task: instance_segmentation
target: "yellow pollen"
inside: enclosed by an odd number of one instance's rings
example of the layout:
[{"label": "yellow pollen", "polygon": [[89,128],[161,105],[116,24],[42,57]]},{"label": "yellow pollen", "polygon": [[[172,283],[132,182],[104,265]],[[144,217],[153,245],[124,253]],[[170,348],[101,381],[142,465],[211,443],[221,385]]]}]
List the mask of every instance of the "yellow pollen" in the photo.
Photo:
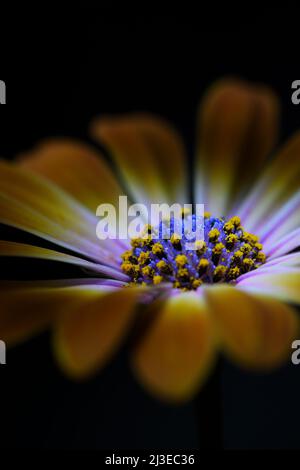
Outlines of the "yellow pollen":
[{"label": "yellow pollen", "polygon": [[155,243],[152,248],[152,250],[153,254],[158,255],[162,255],[164,251],[163,247],[161,243]]},{"label": "yellow pollen", "polygon": [[261,263],[265,263],[266,259],[266,257],[265,253],[261,252],[260,251],[257,255],[256,259]]},{"label": "yellow pollen", "polygon": [[150,247],[151,246],[153,242],[151,236],[147,235],[143,238],[142,237],[141,246],[147,247]]},{"label": "yellow pollen", "polygon": [[177,234],[172,234],[170,241],[171,241],[172,245],[176,246],[180,245],[181,241],[181,239],[179,235]]},{"label": "yellow pollen", "polygon": [[198,269],[202,271],[204,271],[209,265],[209,261],[206,259],[201,259],[198,264]]},{"label": "yellow pollen", "polygon": [[243,257],[243,252],[241,250],[238,250],[233,254],[233,258],[238,259]]},{"label": "yellow pollen", "polygon": [[232,234],[232,233],[228,235],[227,234],[226,241],[226,245],[229,245],[227,246],[232,247],[238,240],[238,236],[236,234]]},{"label": "yellow pollen", "polygon": [[162,272],[167,274],[168,273],[171,271],[169,265],[165,262],[167,261],[162,260],[160,261],[156,264],[156,265],[158,269]]},{"label": "yellow pollen", "polygon": [[178,270],[177,274],[179,278],[187,278],[189,277],[189,273],[187,269],[185,268],[182,268],[178,269]]},{"label": "yellow pollen", "polygon": [[210,231],[208,235],[209,237],[209,241],[211,242],[215,242],[217,241],[220,234],[220,233],[217,229],[214,229],[210,230]]},{"label": "yellow pollen", "polygon": [[241,221],[239,217],[237,216],[235,216],[231,218],[230,221],[235,227],[235,228],[239,228],[241,224]]},{"label": "yellow pollen", "polygon": [[141,252],[138,259],[138,262],[142,265],[148,262],[150,258],[150,256],[149,252]]},{"label": "yellow pollen", "polygon": [[194,279],[192,282],[192,288],[196,290],[199,287],[203,284],[203,281],[200,279]]},{"label": "yellow pollen", "polygon": [[133,254],[131,250],[128,250],[124,252],[121,256],[121,258],[125,261],[129,261],[134,262],[132,261],[137,261],[137,259]]},{"label": "yellow pollen", "polygon": [[138,247],[143,246],[143,239],[139,238],[132,238],[131,241],[131,245],[133,248],[137,248]]},{"label": "yellow pollen", "polygon": [[233,231],[234,229],[234,224],[231,222],[229,221],[225,223],[223,227],[223,230],[227,233],[229,233]]},{"label": "yellow pollen", "polygon": [[153,284],[157,285],[161,283],[163,281],[163,277],[159,275],[155,275],[153,278]]},{"label": "yellow pollen", "polygon": [[228,278],[232,280],[236,279],[240,274],[240,269],[237,267],[233,267],[235,268],[230,268],[228,272]]},{"label": "yellow pollen", "polygon": [[204,212],[204,217],[207,218],[211,217],[211,212],[207,211]]},{"label": "yellow pollen", "polygon": [[226,274],[227,268],[225,266],[221,265],[220,265],[216,267],[213,274],[214,274],[214,279],[217,280],[222,278]]},{"label": "yellow pollen", "polygon": [[253,267],[254,263],[254,261],[250,258],[246,258],[243,260],[243,264],[246,268],[250,268]]},{"label": "yellow pollen", "polygon": [[126,260],[123,264],[122,262],[121,268],[124,273],[130,276],[135,276],[138,274],[139,270],[139,266],[137,265],[135,265],[127,261]]},{"label": "yellow pollen", "polygon": [[175,259],[177,265],[182,267],[186,265],[188,261],[187,257],[184,255],[177,255]]},{"label": "yellow pollen", "polygon": [[224,247],[223,243],[217,243],[214,248],[213,251],[214,254],[216,255],[220,255],[222,251],[225,247]]},{"label": "yellow pollen", "polygon": [[249,243],[245,243],[240,249],[244,254],[248,254],[251,250],[252,247],[251,246]]},{"label": "yellow pollen", "polygon": [[153,277],[154,273],[154,269],[153,268],[149,266],[144,266],[146,267],[142,268],[142,274],[145,276],[149,277]]},{"label": "yellow pollen", "polygon": [[254,245],[259,241],[259,237],[248,232],[244,232],[243,235],[243,240],[248,243],[252,245]]}]

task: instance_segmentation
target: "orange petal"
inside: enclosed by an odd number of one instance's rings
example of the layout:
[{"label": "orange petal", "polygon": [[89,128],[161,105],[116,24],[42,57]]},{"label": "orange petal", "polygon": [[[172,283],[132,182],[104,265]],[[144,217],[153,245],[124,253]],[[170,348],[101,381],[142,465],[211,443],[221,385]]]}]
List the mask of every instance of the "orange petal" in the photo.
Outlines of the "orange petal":
[{"label": "orange petal", "polygon": [[19,160],[19,164],[24,167],[42,175],[54,182],[65,190],[87,207],[95,214],[98,205],[102,203],[109,203],[117,205],[119,196],[123,194],[123,192],[112,172],[100,152],[97,152],[87,145],[75,140],[61,139],[50,139],[41,143],[32,151],[27,154],[21,155]]},{"label": "orange petal", "polygon": [[222,285],[206,288],[206,295],[211,309],[211,313],[216,323],[219,333],[220,340],[226,353],[234,360],[240,364],[249,368],[268,369],[279,366],[287,359],[291,349],[291,344],[297,335],[299,325],[295,311],[288,306],[269,297],[247,294],[234,287]]},{"label": "orange petal", "polygon": [[246,189],[257,175],[263,162],[273,146],[277,135],[278,119],[278,104],[276,99],[269,89],[250,85],[242,81],[226,79],[216,83],[208,91],[200,108],[197,157],[197,174],[195,185],[196,202],[207,204],[207,210],[212,211],[215,216],[223,216],[232,205],[233,201],[241,190]]},{"label": "orange petal", "polygon": [[202,299],[194,293],[183,293],[169,298],[163,305],[156,305],[152,313],[155,317],[151,325],[133,353],[133,364],[134,370],[142,383],[160,398],[177,402],[189,399],[193,396],[206,378],[212,361],[214,349],[212,325],[205,305]]},{"label": "orange petal", "polygon": [[128,331],[134,316],[134,308],[141,289],[131,288],[124,288],[109,294],[104,295],[86,304],[74,311],[66,311],[58,319],[54,334],[54,345],[56,354],[60,364],[69,375],[79,378],[83,377],[92,373],[98,368],[104,365],[107,360],[110,359],[117,350],[122,340]]},{"label": "orange petal", "polygon": [[76,285],[75,281],[62,281],[58,282],[14,282],[16,283],[4,282],[0,282],[0,338],[10,344],[22,341],[38,333],[43,330],[53,321],[55,317],[60,315],[67,309],[71,310],[94,297],[100,295],[102,288],[98,286],[80,285]]},{"label": "orange petal", "polygon": [[108,147],[120,173],[137,202],[145,204],[149,201],[153,203],[188,203],[186,188],[187,184],[185,163],[186,159],[184,148],[181,139],[173,129],[163,120],[142,114],[135,114],[121,117],[100,118],[93,123],[92,134]]}]

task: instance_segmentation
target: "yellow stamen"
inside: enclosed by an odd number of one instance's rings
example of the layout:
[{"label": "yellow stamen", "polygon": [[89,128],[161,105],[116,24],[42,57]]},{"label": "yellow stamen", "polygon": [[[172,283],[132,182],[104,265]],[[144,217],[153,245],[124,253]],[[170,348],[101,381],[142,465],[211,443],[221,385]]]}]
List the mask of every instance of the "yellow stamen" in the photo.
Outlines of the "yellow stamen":
[{"label": "yellow stamen", "polygon": [[232,248],[234,245],[238,240],[238,236],[236,234],[232,234],[232,233],[228,235],[227,234],[226,241],[226,245],[228,248]]},{"label": "yellow stamen", "polygon": [[131,241],[131,245],[133,248],[137,248],[143,246],[143,239],[141,238],[132,238]]},{"label": "yellow stamen", "polygon": [[136,276],[139,272],[139,266],[131,263],[127,261],[126,261],[122,263],[121,268],[123,272],[129,276]]},{"label": "yellow stamen", "polygon": [[142,264],[146,264],[150,260],[150,256],[149,252],[141,252],[138,259],[139,264],[144,265]]},{"label": "yellow stamen", "polygon": [[192,282],[192,288],[196,290],[199,287],[203,284],[203,281],[200,279],[194,279]]},{"label": "yellow stamen", "polygon": [[240,269],[237,267],[233,267],[235,268],[230,268],[228,272],[228,278],[231,280],[233,280],[237,278],[240,274]]},{"label": "yellow stamen", "polygon": [[241,224],[241,221],[239,217],[237,216],[235,216],[231,218],[230,221],[235,227],[235,228],[239,228]]},{"label": "yellow stamen", "polygon": [[154,274],[154,269],[150,266],[144,266],[146,267],[142,268],[142,274],[145,276],[152,278]]},{"label": "yellow stamen", "polygon": [[240,247],[240,249],[244,254],[248,254],[251,250],[252,247],[251,246],[249,243],[245,243],[244,245]]},{"label": "yellow stamen", "polygon": [[152,248],[152,253],[156,255],[161,255],[165,252],[164,251],[163,247],[161,243],[155,243]]},{"label": "yellow stamen", "polygon": [[207,268],[209,265],[209,261],[206,259],[201,259],[198,264],[198,270],[201,270],[199,271],[204,272]]},{"label": "yellow stamen", "polygon": [[266,259],[266,255],[262,252],[259,252],[257,255],[256,259],[261,263],[265,263]]},{"label": "yellow stamen", "polygon": [[188,261],[187,257],[184,255],[177,255],[177,257],[175,259],[177,265],[182,267],[186,265]]},{"label": "yellow stamen", "polygon": [[155,275],[153,278],[153,284],[157,285],[161,283],[163,281],[163,277],[159,275]]},{"label": "yellow stamen", "polygon": [[180,278],[189,278],[189,273],[187,269],[185,268],[180,268],[179,270],[178,268],[177,276]]},{"label": "yellow stamen", "polygon": [[224,247],[223,243],[219,242],[221,243],[217,243],[214,248],[213,250],[213,254],[218,255],[220,255],[222,251],[225,247]]},{"label": "yellow stamen", "polygon": [[229,221],[225,223],[223,227],[223,230],[227,233],[229,233],[233,231],[234,229],[234,224],[231,222]]},{"label": "yellow stamen", "polygon": [[174,233],[174,235],[173,233],[170,240],[172,244],[172,245],[176,247],[181,245],[181,239],[179,235]]},{"label": "yellow stamen", "polygon": [[250,258],[245,258],[243,261],[243,265],[246,269],[250,270],[249,269],[253,267],[254,263],[254,261]]},{"label": "yellow stamen", "polygon": [[167,261],[162,260],[160,261],[156,264],[156,265],[160,272],[168,274],[171,270],[169,266],[166,262]]},{"label": "yellow stamen", "polygon": [[218,240],[220,233],[218,230],[214,228],[215,229],[210,230],[209,235],[208,233],[209,238],[209,241],[212,242],[216,242]]},{"label": "yellow stamen", "polygon": [[220,265],[216,267],[213,274],[214,276],[214,280],[219,280],[223,278],[225,276],[227,269],[225,266],[221,265]]}]

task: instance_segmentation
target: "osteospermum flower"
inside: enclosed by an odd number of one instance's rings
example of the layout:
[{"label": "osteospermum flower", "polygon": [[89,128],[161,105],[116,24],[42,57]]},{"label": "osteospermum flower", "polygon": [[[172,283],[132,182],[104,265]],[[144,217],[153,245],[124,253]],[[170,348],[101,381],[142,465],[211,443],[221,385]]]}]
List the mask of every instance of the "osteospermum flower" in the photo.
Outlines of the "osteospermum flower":
[{"label": "osteospermum flower", "polygon": [[[188,250],[175,229],[170,240],[163,239],[161,227],[145,227],[155,236],[126,240],[97,240],[95,209],[102,203],[118,204],[119,195],[128,194],[134,203],[190,203],[185,151],[180,138],[172,128],[160,119],[140,114],[95,120],[91,133],[108,150],[118,177],[104,157],[91,147],[73,140],[52,140],[45,142],[12,164],[2,161],[0,165],[0,222],[34,235],[35,245],[10,241],[0,241],[0,254],[5,257],[38,258],[82,267],[82,278],[65,280],[1,282],[0,338],[12,343],[23,340],[51,325],[54,332],[54,351],[63,369],[75,377],[82,377],[96,371],[110,359],[133,326],[135,331],[132,349],[132,367],[139,380],[158,396],[177,401],[191,398],[204,381],[219,349],[241,365],[264,370],[280,365],[290,351],[292,341],[297,336],[298,324],[294,306],[300,303],[300,254],[296,251],[300,243],[300,160],[300,134],[294,137],[269,161],[277,133],[277,100],[269,90],[230,80],[217,83],[209,90],[200,109],[194,174],[194,202],[205,204],[204,239],[193,252]],[[49,242],[46,249],[43,240]]]}]

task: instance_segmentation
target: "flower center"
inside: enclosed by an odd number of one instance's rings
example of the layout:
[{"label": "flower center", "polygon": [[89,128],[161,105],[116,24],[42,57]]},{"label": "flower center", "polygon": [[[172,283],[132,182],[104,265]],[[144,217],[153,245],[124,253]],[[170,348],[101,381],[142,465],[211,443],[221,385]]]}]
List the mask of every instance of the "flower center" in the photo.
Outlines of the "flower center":
[{"label": "flower center", "polygon": [[[194,249],[190,249],[191,234],[188,234],[183,223],[179,225],[177,220],[172,217],[168,223],[170,237],[166,240],[165,233],[166,222],[161,222],[157,228],[146,225],[142,237],[131,239],[132,248],[123,253],[121,267],[123,272],[128,275],[133,283],[140,283],[144,285],[152,284],[156,285],[165,282],[172,283],[173,287],[185,290],[195,290],[204,283],[234,283],[239,276],[255,269],[265,262],[266,256],[262,251],[263,247],[256,235],[246,232],[243,228],[239,217],[233,217],[227,221],[223,218],[215,218],[206,212],[203,223],[204,240],[195,242]],[[190,215],[192,226],[198,223],[196,215]]]}]

